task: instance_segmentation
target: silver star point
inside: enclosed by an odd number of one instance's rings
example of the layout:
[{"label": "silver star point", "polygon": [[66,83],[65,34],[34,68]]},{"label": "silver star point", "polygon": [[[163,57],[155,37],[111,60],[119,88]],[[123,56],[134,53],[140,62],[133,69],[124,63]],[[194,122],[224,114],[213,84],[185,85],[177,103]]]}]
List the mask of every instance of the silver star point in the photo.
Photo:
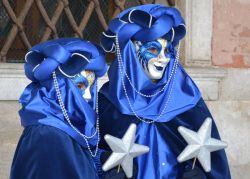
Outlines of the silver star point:
[{"label": "silver star point", "polygon": [[122,139],[117,138],[113,136],[107,134],[104,138],[107,143],[113,152],[104,164],[102,168],[104,171],[108,171],[110,169],[116,166],[121,165],[127,177],[127,178],[131,178],[133,175],[133,158],[148,152],[149,151],[149,147],[143,145],[135,144],[135,140],[136,126],[135,124],[131,124],[124,135]]},{"label": "silver star point", "polygon": [[211,138],[212,120],[211,118],[206,118],[202,125],[197,132],[191,130],[182,126],[181,125],[178,129],[179,132],[188,144],[182,152],[177,158],[178,162],[183,162],[190,159],[195,158],[197,158],[202,166],[206,172],[210,172],[211,170],[211,152],[226,148],[227,147],[227,143],[217,139],[213,138]]}]

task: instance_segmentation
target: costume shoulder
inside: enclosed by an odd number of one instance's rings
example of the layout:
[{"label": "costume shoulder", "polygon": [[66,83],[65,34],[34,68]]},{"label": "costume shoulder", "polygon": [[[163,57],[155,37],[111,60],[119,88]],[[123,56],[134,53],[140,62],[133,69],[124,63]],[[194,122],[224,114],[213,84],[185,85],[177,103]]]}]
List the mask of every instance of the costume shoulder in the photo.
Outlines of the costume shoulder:
[{"label": "costume shoulder", "polygon": [[[141,131],[137,130],[137,141],[139,136],[145,136],[145,131],[149,131],[147,139],[143,142],[152,148],[152,149],[156,147],[155,144],[163,146],[162,149],[156,153],[152,151],[152,155],[149,155],[149,158],[160,159],[164,158],[164,151],[168,148],[168,158],[172,157],[175,161],[171,160],[170,165],[175,169],[179,176],[179,177],[184,176],[183,174],[187,168],[187,170],[191,168],[193,160],[188,161],[183,163],[177,163],[176,157],[183,151],[187,144],[183,138],[178,131],[178,126],[183,126],[191,130],[197,131],[207,117],[213,118],[206,104],[202,98],[198,102],[194,107],[176,116],[171,120],[167,122],[154,124],[155,127],[150,128],[150,125],[142,123],[134,116],[125,115],[120,112],[104,95],[100,94],[99,96],[100,104],[99,102],[100,109],[100,126],[102,138],[100,145],[101,148],[108,150],[109,148],[105,142],[104,137],[105,134],[109,134],[118,137],[122,137],[128,127],[132,123],[139,125],[138,129],[144,129]],[[216,178],[217,179],[230,179],[231,177],[226,155],[224,150],[221,150],[211,153],[211,160],[212,172],[206,173],[202,168],[198,161],[196,166],[199,171],[201,178],[208,179]],[[211,135],[213,138],[220,139],[219,133],[214,120],[212,120],[212,128]],[[151,169],[147,172],[143,170],[143,173],[150,173]],[[143,168],[146,165],[144,164],[140,166]],[[109,127],[111,126],[117,126],[115,127]],[[172,166],[171,163],[175,163]]]},{"label": "costume shoulder", "polygon": [[[215,121],[212,116],[204,100],[201,98],[195,107],[175,117],[175,119],[168,122],[158,126],[158,131],[165,131],[166,137],[165,141],[170,145],[174,152],[177,157],[182,151],[183,151],[187,144],[183,137],[179,134],[178,130],[177,130],[179,126],[183,126],[189,129],[194,131],[198,131],[198,130],[205,120],[208,117],[212,119],[212,124],[211,137],[220,140],[220,136]],[[204,174],[203,178],[212,179],[212,178],[221,179],[231,179],[231,176],[225,150],[219,150],[211,153],[211,172],[205,172],[199,162],[196,163],[196,167]],[[180,163],[182,170],[188,169],[192,168],[193,160],[189,160],[183,163]]]},{"label": "costume shoulder", "polygon": [[89,153],[84,149],[80,145],[64,132],[56,128],[48,126],[42,125],[33,125],[25,128],[21,137],[18,144],[13,160],[10,176],[11,179],[21,178],[30,179],[36,178],[37,179],[52,179],[56,178],[65,179],[71,178],[80,179],[97,178],[93,161]]}]

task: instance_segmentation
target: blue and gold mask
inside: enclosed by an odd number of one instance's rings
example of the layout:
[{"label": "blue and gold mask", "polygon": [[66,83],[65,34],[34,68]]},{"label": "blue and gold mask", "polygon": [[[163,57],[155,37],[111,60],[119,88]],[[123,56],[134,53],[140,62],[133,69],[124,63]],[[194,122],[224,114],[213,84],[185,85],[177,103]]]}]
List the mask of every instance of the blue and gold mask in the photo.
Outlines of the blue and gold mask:
[{"label": "blue and gold mask", "polygon": [[91,95],[91,88],[94,83],[95,79],[95,73],[92,71],[85,70],[80,73],[76,75],[72,78],[71,79],[76,86],[77,86],[81,93],[83,97],[86,101],[88,101],[90,100],[92,96]]},{"label": "blue and gold mask", "polygon": [[153,81],[161,79],[170,60],[169,45],[168,41],[166,39],[160,38],[154,41],[146,42],[134,41],[136,42],[134,42],[138,56],[139,61],[148,77]]}]

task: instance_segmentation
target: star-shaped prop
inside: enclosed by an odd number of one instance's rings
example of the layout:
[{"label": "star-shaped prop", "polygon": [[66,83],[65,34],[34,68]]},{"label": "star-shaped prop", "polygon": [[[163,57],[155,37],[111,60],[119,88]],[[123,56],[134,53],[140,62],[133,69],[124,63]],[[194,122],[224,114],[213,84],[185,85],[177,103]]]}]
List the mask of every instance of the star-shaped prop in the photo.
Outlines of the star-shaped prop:
[{"label": "star-shaped prop", "polygon": [[106,171],[116,166],[121,165],[127,177],[127,178],[131,178],[133,175],[133,158],[148,152],[149,151],[149,147],[143,145],[135,144],[135,140],[136,126],[135,124],[131,124],[128,129],[124,135],[122,139],[120,139],[110,135],[105,135],[105,139],[108,145],[109,145],[113,152],[104,164],[102,168],[105,172]]},{"label": "star-shaped prop", "polygon": [[198,158],[199,161],[202,166],[206,172],[210,172],[211,170],[211,152],[219,150],[227,147],[227,143],[224,142],[214,138],[211,138],[211,134],[212,120],[211,118],[206,118],[206,119],[198,131],[199,132],[195,132],[191,130],[181,126],[178,129],[178,130],[182,136],[186,141],[188,144],[184,150],[182,152],[177,158],[178,162],[182,162],[193,158]]}]

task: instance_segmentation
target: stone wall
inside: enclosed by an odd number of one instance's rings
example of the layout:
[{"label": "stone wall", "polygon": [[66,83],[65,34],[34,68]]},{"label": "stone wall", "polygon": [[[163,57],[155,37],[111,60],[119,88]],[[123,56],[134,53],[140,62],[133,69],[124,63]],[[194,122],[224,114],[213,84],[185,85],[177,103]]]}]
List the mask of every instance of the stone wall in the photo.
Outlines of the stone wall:
[{"label": "stone wall", "polygon": [[212,62],[213,60],[213,65],[225,67],[244,68],[250,67],[250,23],[249,19],[250,15],[250,0],[227,0],[223,1],[219,0],[214,0],[213,21],[214,21],[213,26],[213,55]]},{"label": "stone wall", "polygon": [[224,1],[218,0],[213,0],[213,27],[212,50],[212,66],[223,67],[227,69],[227,74],[221,83],[220,98],[216,101],[209,101],[208,104],[216,119],[220,128],[221,134],[225,140],[229,142],[229,146],[227,150],[228,156],[230,163],[233,178],[238,178],[245,179],[249,178],[250,170],[250,110],[250,79],[249,81],[250,72],[250,22],[247,17],[250,17],[250,0],[228,0]]},{"label": "stone wall", "polygon": [[227,74],[224,79],[220,82],[219,99],[214,101],[207,101],[208,106],[216,122],[220,132],[222,139],[228,142],[228,147],[226,150],[231,170],[232,178],[239,179],[249,179],[250,169],[250,129],[250,83],[249,79],[250,73],[250,69],[227,69]]},{"label": "stone wall", "polygon": [[18,111],[20,107],[17,101],[0,101],[0,153],[0,178],[2,179],[6,179],[8,178],[11,164],[14,153],[17,143],[22,131],[21,125],[20,124],[20,120],[18,115]]}]

